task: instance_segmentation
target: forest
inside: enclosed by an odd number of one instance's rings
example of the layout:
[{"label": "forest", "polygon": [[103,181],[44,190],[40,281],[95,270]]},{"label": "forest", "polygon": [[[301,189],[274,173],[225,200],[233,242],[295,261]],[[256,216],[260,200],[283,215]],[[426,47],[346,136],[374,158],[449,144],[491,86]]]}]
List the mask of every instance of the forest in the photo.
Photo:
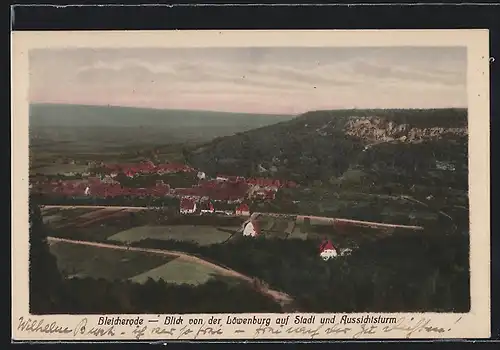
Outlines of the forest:
[{"label": "forest", "polygon": [[[357,136],[348,135],[344,130],[347,121],[360,117],[373,116],[397,123],[404,123],[407,127],[426,128],[432,127],[443,128],[456,128],[467,127],[467,111],[463,109],[437,109],[435,110],[359,110],[313,111],[305,113],[294,119],[236,134],[232,136],[219,137],[207,143],[185,148],[185,158],[192,166],[203,169],[208,174],[224,173],[230,175],[255,176],[264,175],[270,177],[291,179],[303,185],[311,185],[318,181],[326,183],[333,177],[339,177],[351,168],[356,167],[369,171],[378,162],[386,172],[375,177],[377,181],[384,181],[387,172],[418,179],[432,168],[434,160],[452,160],[458,162],[460,169],[467,166],[467,139],[447,135],[422,144],[384,143],[378,144],[365,153],[367,142],[361,135]],[[463,178],[456,182],[463,183]]]},{"label": "forest", "polygon": [[410,233],[402,233],[372,241],[365,242],[350,256],[326,263],[318,257],[318,242],[314,240],[259,238],[242,238],[230,241],[224,244],[216,244],[209,246],[200,246],[189,242],[145,240],[133,244],[137,246],[185,251],[262,280],[272,287],[290,294],[295,297],[296,309],[307,312],[467,312],[470,306],[469,285],[469,250],[468,235],[452,233],[444,233],[438,230],[428,230],[424,232]]}]

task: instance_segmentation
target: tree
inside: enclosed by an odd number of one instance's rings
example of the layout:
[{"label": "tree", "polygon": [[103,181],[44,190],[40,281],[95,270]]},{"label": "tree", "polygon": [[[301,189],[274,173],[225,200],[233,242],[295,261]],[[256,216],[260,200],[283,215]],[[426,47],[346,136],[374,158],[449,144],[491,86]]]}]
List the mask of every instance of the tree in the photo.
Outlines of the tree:
[{"label": "tree", "polygon": [[50,252],[47,242],[47,236],[43,222],[41,212],[37,202],[35,198],[30,198],[29,205],[29,220],[30,224],[29,237],[29,291],[30,299],[29,304],[31,313],[38,314],[48,313],[61,301],[62,278],[58,270],[56,258]]}]

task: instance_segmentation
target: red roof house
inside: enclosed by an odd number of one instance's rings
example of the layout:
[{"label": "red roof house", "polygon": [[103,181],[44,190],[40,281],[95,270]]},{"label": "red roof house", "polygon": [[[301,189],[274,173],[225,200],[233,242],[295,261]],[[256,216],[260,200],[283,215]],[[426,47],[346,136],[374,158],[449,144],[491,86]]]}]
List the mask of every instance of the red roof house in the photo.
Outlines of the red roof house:
[{"label": "red roof house", "polygon": [[324,240],[320,245],[319,249],[321,258],[326,261],[332,258],[334,258],[338,256],[337,250],[330,240]]},{"label": "red roof house", "polygon": [[197,209],[195,200],[186,198],[183,198],[180,203],[180,213],[183,214],[192,214],[196,212],[196,208]]},{"label": "red roof house", "polygon": [[239,215],[246,216],[250,215],[249,205],[242,203],[240,206],[236,208],[236,215]]}]

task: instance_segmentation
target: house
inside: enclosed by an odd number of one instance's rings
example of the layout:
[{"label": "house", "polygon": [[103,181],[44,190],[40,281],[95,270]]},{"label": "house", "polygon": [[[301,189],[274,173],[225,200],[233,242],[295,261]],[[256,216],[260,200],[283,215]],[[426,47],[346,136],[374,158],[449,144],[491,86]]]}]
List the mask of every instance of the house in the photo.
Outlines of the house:
[{"label": "house", "polygon": [[256,237],[257,236],[261,234],[260,228],[256,220],[249,220],[251,221],[247,222],[243,231],[243,235],[246,236]]},{"label": "house", "polygon": [[337,251],[333,244],[328,240],[324,240],[321,244],[319,249],[320,251],[320,257],[325,261],[327,261],[333,258],[336,258],[338,255]]},{"label": "house", "polygon": [[221,175],[217,175],[216,180],[219,181],[224,182],[229,180],[229,176]]},{"label": "house", "polygon": [[201,213],[204,214],[211,214],[215,212],[215,209],[212,203],[213,202],[208,201],[201,203]]},{"label": "house", "polygon": [[183,198],[180,203],[180,213],[183,214],[192,214],[196,212],[197,208],[196,201],[192,199],[184,198]]},{"label": "house", "polygon": [[249,216],[250,214],[249,208],[247,204],[241,204],[240,206],[236,208],[236,215],[245,216]]},{"label": "house", "polygon": [[197,178],[200,180],[204,180],[206,178],[206,174],[203,172],[199,171],[197,174]]},{"label": "house", "polygon": [[87,196],[90,195],[90,188],[88,185],[85,189],[84,193],[86,197]]}]

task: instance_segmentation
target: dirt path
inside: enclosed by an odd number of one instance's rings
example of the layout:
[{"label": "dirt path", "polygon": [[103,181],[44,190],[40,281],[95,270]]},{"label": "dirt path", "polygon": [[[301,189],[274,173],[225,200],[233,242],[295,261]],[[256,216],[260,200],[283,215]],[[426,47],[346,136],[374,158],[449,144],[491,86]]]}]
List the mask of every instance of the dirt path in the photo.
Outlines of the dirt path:
[{"label": "dirt path", "polygon": [[42,205],[41,208],[44,209],[44,208],[49,209],[55,208],[74,209],[104,209],[135,210],[139,210],[156,209],[153,207],[146,207],[132,206],[128,206],[96,205]]},{"label": "dirt path", "polygon": [[415,230],[423,230],[423,227],[419,226],[404,225],[383,223],[377,222],[364,221],[349,219],[338,218],[328,217],[323,217],[311,215],[287,214],[265,213],[253,213],[259,215],[282,216],[295,217],[300,220],[303,220],[304,218],[308,218],[325,221],[325,222],[338,223],[346,223],[377,228],[399,228]]},{"label": "dirt path", "polygon": [[[376,228],[378,227],[383,228],[399,228],[415,230],[423,230],[423,227],[419,226],[404,225],[383,223],[339,218],[324,217],[309,215],[290,214],[282,213],[266,213],[254,212],[246,222],[242,226],[242,230],[247,221],[258,218],[258,216],[263,215],[279,217],[285,216],[299,218],[301,219],[308,218],[334,222],[356,224],[354,225],[366,226]],[[90,205],[86,206],[76,205],[77,206],[59,205],[45,205],[41,207],[49,209],[54,208],[65,208],[69,209],[74,208],[96,208],[94,209],[115,208],[118,210],[148,210],[155,209],[152,207],[139,207],[117,206],[94,206]],[[403,199],[408,199],[403,197],[399,197]],[[447,216],[447,214],[441,213]]]},{"label": "dirt path", "polygon": [[[204,265],[213,269],[224,275],[234,277],[243,280],[248,283],[255,285],[253,278],[228,268],[223,267],[194,256],[187,254],[183,252],[148,248],[134,247],[118,245],[96,242],[76,240],[54,237],[46,237],[49,243],[61,242],[73,244],[77,244],[102,248],[130,251],[144,252],[163,255],[172,256],[188,261]],[[271,289],[263,285],[259,286],[258,291],[272,298],[283,307],[292,302],[293,300],[290,296],[285,293]]]},{"label": "dirt path", "polygon": [[[404,195],[402,195],[401,198],[419,204],[428,208],[431,209],[428,204],[427,204],[412,197]],[[453,223],[453,218],[449,215],[441,210],[437,210],[438,213],[446,217],[452,221]]]}]

